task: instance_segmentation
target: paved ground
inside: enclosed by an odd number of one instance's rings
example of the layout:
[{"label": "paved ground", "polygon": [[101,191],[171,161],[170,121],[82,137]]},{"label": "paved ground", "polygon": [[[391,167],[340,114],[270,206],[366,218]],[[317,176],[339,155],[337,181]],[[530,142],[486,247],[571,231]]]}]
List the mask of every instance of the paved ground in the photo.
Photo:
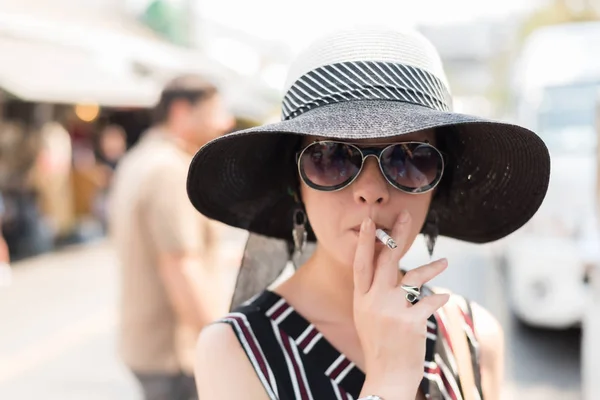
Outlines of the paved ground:
[{"label": "paved ground", "polygon": [[[0,290],[0,400],[135,400],[140,398],[138,388],[115,354],[116,303],[118,284],[118,273],[111,249],[102,242],[42,257],[18,266],[14,273],[12,286]],[[436,255],[450,258],[451,268],[436,283],[460,292],[488,307],[499,319],[506,330],[507,344],[507,399],[550,400],[573,400],[581,398],[580,380],[579,331],[552,333],[530,330],[517,325],[505,307],[501,275],[492,268],[485,248],[441,240],[436,250]],[[407,265],[428,261],[422,244],[418,244],[405,260]]]}]

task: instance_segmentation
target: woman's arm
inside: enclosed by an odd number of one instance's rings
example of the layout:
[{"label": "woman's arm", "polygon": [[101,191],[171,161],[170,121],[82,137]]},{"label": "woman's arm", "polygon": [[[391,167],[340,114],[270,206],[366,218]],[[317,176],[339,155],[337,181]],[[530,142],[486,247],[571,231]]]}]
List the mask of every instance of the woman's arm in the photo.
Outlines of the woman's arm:
[{"label": "woman's arm", "polygon": [[196,350],[195,378],[200,399],[237,400],[241,399],[256,400],[267,400],[268,396],[249,360],[230,326],[223,323],[208,325],[200,334]]},{"label": "woman's arm", "polygon": [[485,400],[499,400],[501,397],[501,390],[503,386],[504,372],[504,336],[502,328],[496,318],[480,305],[472,302],[473,321],[476,335],[480,345],[480,359],[482,383],[483,395]]}]

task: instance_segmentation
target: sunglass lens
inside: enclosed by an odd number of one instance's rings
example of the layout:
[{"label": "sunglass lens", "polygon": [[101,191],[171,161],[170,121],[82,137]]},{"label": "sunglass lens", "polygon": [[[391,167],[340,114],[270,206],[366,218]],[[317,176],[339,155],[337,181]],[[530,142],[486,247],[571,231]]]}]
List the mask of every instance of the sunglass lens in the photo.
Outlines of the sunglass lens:
[{"label": "sunglass lens", "polygon": [[427,190],[436,185],[440,178],[443,167],[443,160],[439,151],[430,145],[422,143],[404,143],[388,147],[381,155],[381,163],[383,171],[387,178],[397,187],[404,190],[409,190],[416,193]]},{"label": "sunglass lens", "polygon": [[360,170],[362,162],[362,157],[358,149],[348,144],[336,142],[317,142],[310,145],[303,151],[299,160],[299,169],[304,182],[308,185],[316,189],[323,190],[335,190],[344,187],[356,177]]}]

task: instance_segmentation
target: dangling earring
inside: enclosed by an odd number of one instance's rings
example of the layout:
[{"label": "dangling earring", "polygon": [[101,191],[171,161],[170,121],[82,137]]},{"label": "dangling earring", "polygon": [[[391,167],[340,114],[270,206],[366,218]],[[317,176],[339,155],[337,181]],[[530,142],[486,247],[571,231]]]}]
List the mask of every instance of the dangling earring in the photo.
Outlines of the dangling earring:
[{"label": "dangling earring", "polygon": [[306,226],[307,222],[307,218],[306,214],[303,209],[299,208],[294,211],[293,220],[293,226],[292,235],[294,243],[294,254],[301,254],[304,249],[306,245],[307,239],[307,231]]},{"label": "dangling earring", "polygon": [[423,230],[423,232],[426,242],[427,250],[431,258],[433,253],[436,241],[439,234],[438,218],[435,210],[430,210],[427,216]]}]

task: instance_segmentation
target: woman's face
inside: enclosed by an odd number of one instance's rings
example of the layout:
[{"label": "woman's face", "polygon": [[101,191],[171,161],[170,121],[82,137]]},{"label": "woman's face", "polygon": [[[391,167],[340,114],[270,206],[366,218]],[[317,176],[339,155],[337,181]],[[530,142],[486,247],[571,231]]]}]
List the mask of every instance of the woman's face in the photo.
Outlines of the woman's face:
[{"label": "woman's face", "polygon": [[[338,191],[329,192],[314,190],[301,181],[301,196],[304,203],[307,215],[320,247],[337,261],[345,265],[352,265],[361,223],[366,217],[370,217],[376,225],[391,234],[394,223],[402,210],[407,210],[411,216],[411,221],[409,239],[402,250],[403,254],[408,250],[419,233],[427,215],[433,191],[421,194],[411,194],[403,192],[391,186],[382,174],[377,161],[374,157],[368,157],[358,177],[348,186]],[[402,136],[402,139],[391,139],[360,141],[351,141],[359,146],[383,146],[395,142],[413,141],[434,143],[435,135],[432,129]],[[384,246],[380,244],[375,246],[378,253]],[[313,142],[316,138],[311,138],[306,144]]]}]

